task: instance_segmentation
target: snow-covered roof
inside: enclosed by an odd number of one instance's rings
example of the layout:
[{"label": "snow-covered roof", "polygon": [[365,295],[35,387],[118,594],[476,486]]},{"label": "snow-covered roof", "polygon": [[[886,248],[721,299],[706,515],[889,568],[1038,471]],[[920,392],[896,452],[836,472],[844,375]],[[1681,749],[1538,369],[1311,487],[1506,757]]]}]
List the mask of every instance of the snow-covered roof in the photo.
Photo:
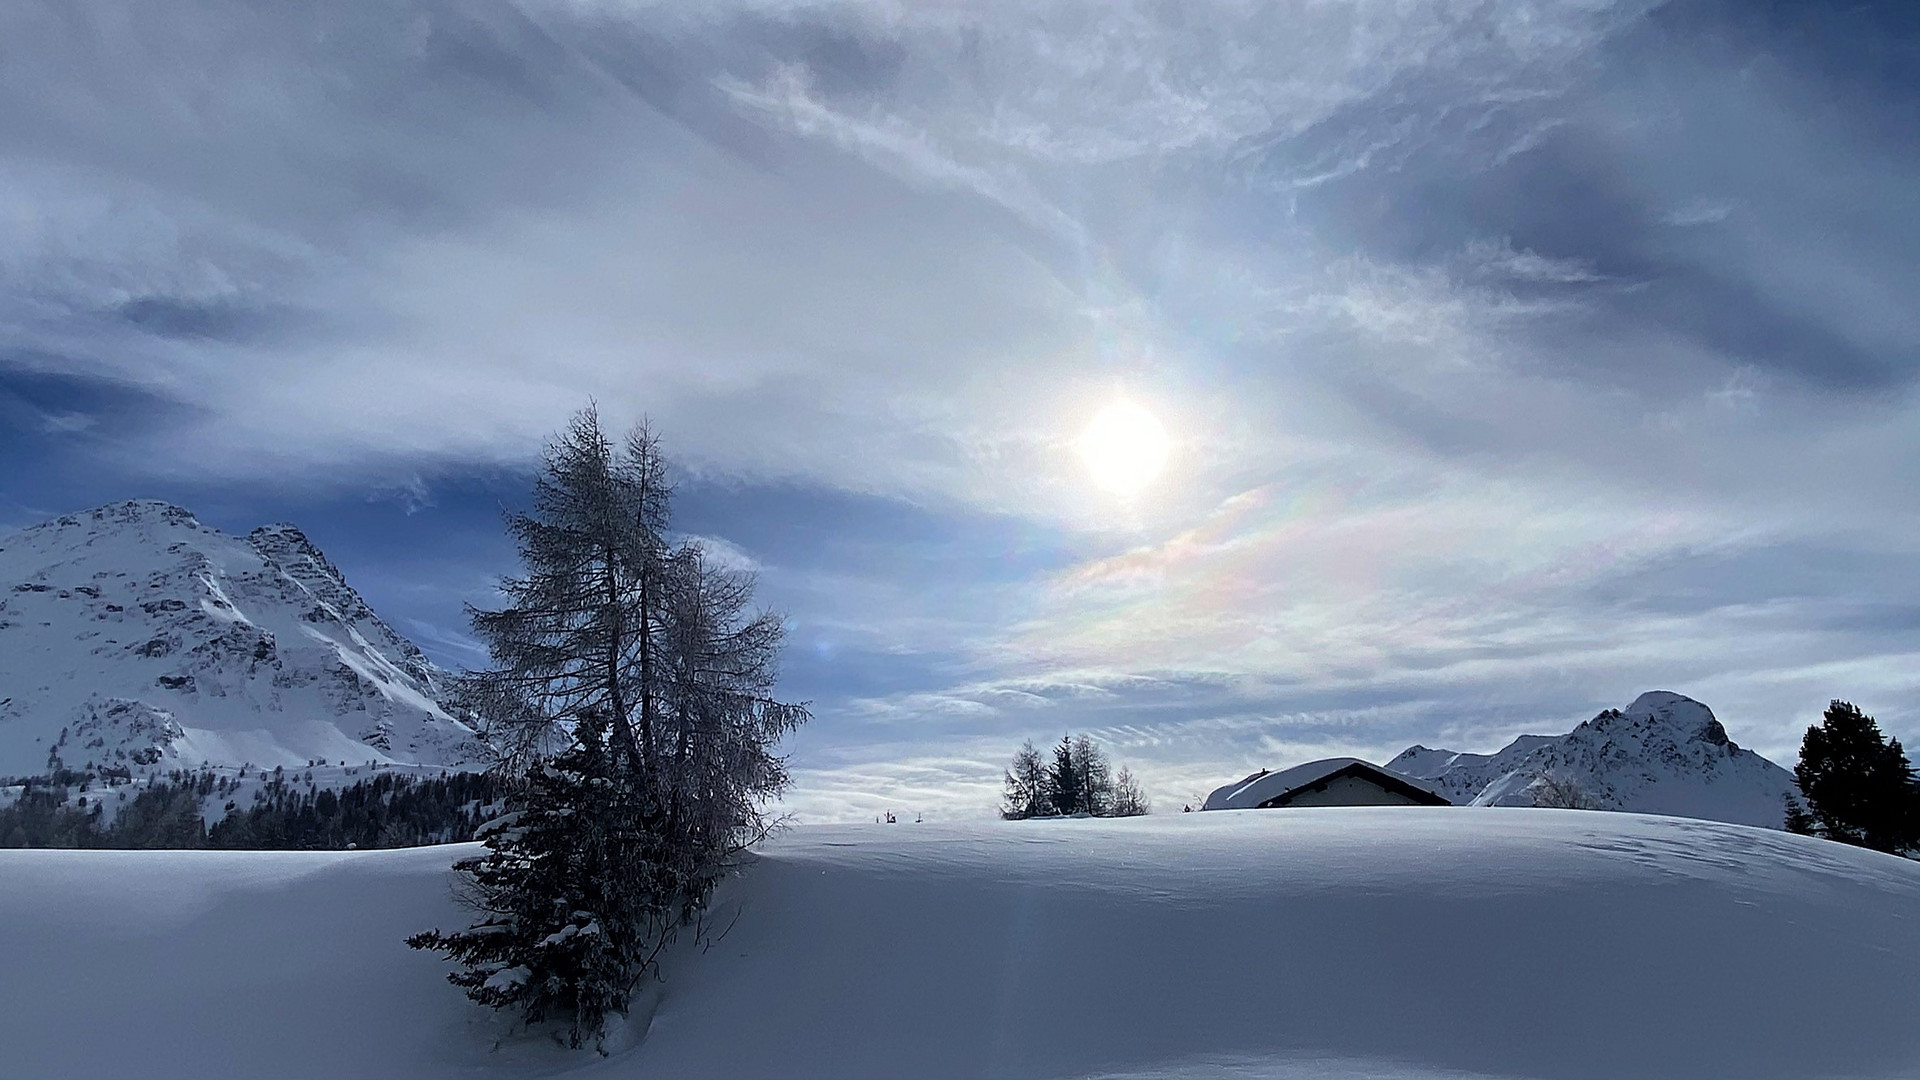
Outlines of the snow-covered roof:
[{"label": "snow-covered roof", "polygon": [[1335,757],[1310,762],[1277,772],[1263,771],[1217,789],[1210,794],[1203,805],[1203,810],[1256,808],[1271,800],[1314,784],[1346,770],[1370,774],[1441,798],[1429,782],[1388,770],[1361,759],[1350,757]]}]

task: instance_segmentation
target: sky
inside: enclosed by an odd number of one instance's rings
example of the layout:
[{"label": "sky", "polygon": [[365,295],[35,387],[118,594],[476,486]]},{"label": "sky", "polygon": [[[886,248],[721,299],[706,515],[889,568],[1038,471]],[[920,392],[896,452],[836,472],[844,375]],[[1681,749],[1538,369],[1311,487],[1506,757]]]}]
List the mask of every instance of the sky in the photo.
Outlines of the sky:
[{"label": "sky", "polygon": [[[1090,731],[1166,811],[1251,771],[1339,753],[1385,760],[1412,743],[1489,752],[1521,732],[1555,733],[1655,688],[1708,702],[1736,740],[1787,765],[1828,699],[1851,699],[1908,742],[1920,741],[1920,16],[1912,4],[1511,2],[1008,2],[539,0],[311,5],[17,0],[0,8],[0,530],[122,497],[168,498],[224,529],[296,521],[386,618],[450,668],[481,664],[462,613],[518,567],[498,515],[524,503],[543,439],[591,399],[616,426],[649,417],[677,464],[676,527],[759,579],[759,597],[790,620],[783,689],[815,712],[790,745],[800,819],[991,814],[1006,760],[1021,741]],[[1089,423],[1122,400],[1155,416],[1169,438],[1164,467],[1135,492],[1110,491],[1080,453]]]}]

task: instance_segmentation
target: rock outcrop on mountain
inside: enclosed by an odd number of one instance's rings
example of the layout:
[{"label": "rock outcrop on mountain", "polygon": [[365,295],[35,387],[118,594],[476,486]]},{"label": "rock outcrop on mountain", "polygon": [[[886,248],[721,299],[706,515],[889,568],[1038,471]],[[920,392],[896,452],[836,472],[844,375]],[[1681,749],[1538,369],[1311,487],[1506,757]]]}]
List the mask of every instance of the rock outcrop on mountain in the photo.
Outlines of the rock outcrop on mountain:
[{"label": "rock outcrop on mountain", "polygon": [[480,759],[484,749],[472,730],[445,711],[443,674],[415,646],[380,619],[301,530],[285,524],[259,528],[244,540],[204,525],[179,506],[143,500],[112,504],[55,519],[0,538],[0,775],[31,775],[61,767],[145,771],[201,765],[295,766],[317,760],[457,765]]},{"label": "rock outcrop on mountain", "polygon": [[1561,736],[1524,735],[1494,754],[1457,753],[1414,745],[1393,759],[1387,768],[1429,781],[1457,805],[1530,806],[1541,804],[1545,792],[1571,784],[1596,808],[1689,817],[1778,828],[1783,825],[1785,796],[1797,790],[1792,774],[1759,754],[1735,745],[1707,705],[1675,692],[1654,691],[1643,694],[1624,710],[1610,708]]}]

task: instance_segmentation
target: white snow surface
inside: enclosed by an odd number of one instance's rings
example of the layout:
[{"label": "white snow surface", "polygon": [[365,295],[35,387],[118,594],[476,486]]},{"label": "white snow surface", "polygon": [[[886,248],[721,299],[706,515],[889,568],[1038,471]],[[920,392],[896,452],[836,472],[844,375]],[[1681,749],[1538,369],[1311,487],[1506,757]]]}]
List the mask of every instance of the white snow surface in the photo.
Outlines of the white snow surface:
[{"label": "white snow surface", "polygon": [[1533,806],[1537,786],[1548,777],[1574,781],[1605,809],[1669,815],[1779,828],[1783,827],[1786,795],[1798,792],[1791,772],[1730,740],[1708,705],[1671,691],[1651,691],[1640,695],[1626,710],[1608,709],[1562,736],[1523,735],[1495,754],[1457,753],[1414,745],[1388,763],[1388,769],[1423,780],[1459,806]]},{"label": "white snow surface", "polygon": [[[1220,787],[1209,794],[1203,805],[1204,810],[1251,809],[1275,797],[1316,782],[1350,765],[1362,764],[1374,769],[1382,768],[1358,758],[1335,757],[1305,763],[1276,772],[1264,771],[1252,774],[1240,781]],[[1397,774],[1401,780],[1413,787],[1434,791],[1433,785],[1422,779],[1406,774]]]},{"label": "white snow surface", "polygon": [[0,775],[39,775],[56,760],[69,767],[122,766],[134,773],[200,765],[302,766],[312,760],[455,765],[479,756],[472,731],[444,711],[438,701],[442,675],[415,646],[380,620],[318,549],[293,525],[267,526],[242,539],[203,525],[184,509],[152,500],[105,505],[0,537]]},{"label": "white snow surface", "polygon": [[1671,817],[1557,810],[1400,807],[1215,812],[1130,819],[794,827],[716,893],[714,916],[732,929],[705,950],[684,942],[669,957],[668,980],[642,1000],[610,1057],[565,1051],[507,1027],[442,981],[443,960],[400,943],[409,932],[467,921],[450,896],[448,865],[473,845],[357,853],[0,850],[0,1077],[514,1077],[556,1075],[607,1078],[1313,1077],[1685,1080],[1920,1076],[1920,863],[1775,831]]}]

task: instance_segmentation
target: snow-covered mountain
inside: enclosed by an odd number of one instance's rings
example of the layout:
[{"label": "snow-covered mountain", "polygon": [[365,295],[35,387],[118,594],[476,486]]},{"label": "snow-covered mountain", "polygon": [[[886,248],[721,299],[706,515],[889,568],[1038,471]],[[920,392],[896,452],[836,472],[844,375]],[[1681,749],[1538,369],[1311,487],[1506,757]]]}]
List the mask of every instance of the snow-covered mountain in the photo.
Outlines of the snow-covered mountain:
[{"label": "snow-covered mountain", "polygon": [[1777,828],[1782,827],[1785,796],[1797,790],[1792,774],[1769,760],[1732,742],[1707,705],[1668,690],[1643,693],[1626,710],[1608,709],[1563,736],[1523,735],[1495,754],[1475,754],[1412,746],[1389,762],[1389,769],[1429,781],[1457,805],[1535,806],[1542,784],[1550,780],[1571,781],[1603,809],[1662,814]]},{"label": "snow-covered mountain", "polygon": [[471,729],[446,713],[440,702],[444,673],[377,616],[300,530],[285,524],[260,528],[243,540],[202,524],[181,507],[143,500],[112,504],[55,519],[0,538],[0,774],[37,774],[53,766],[125,766],[131,773],[195,765],[299,766],[314,760],[455,765],[478,758],[481,748]]}]

